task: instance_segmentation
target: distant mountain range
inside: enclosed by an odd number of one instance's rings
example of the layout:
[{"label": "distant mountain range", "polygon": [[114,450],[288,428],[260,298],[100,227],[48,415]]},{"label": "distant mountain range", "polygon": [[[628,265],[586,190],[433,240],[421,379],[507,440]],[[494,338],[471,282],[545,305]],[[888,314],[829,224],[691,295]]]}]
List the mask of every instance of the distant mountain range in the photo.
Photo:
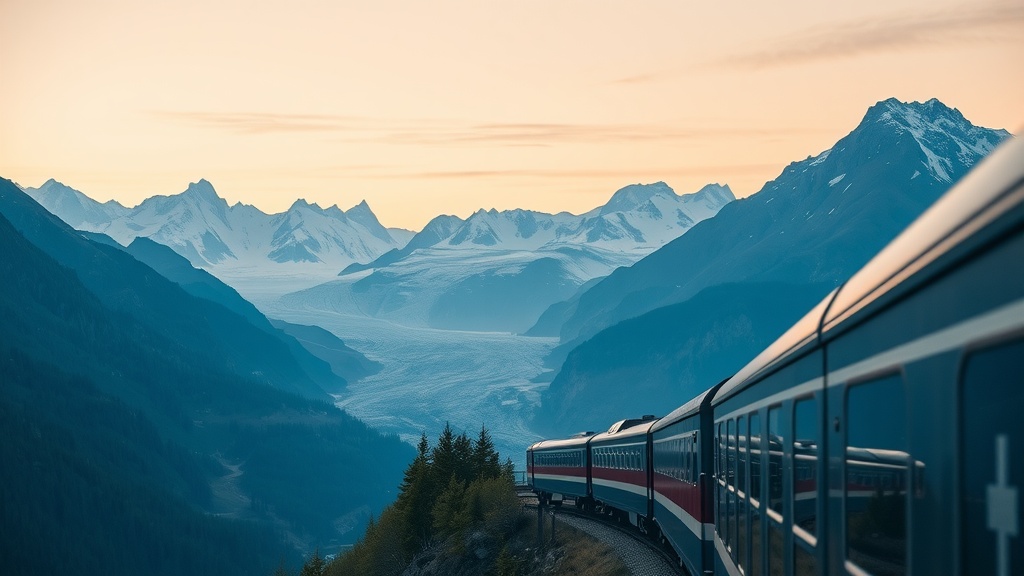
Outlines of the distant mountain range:
[{"label": "distant mountain range", "polygon": [[[790,165],[754,195],[732,203],[685,234],[631,266],[618,269],[588,289],[548,308],[528,334],[560,336],[562,342],[547,361],[560,371],[543,395],[537,421],[557,422],[561,433],[600,426],[626,413],[666,412],[740,368],[761,347],[768,344],[828,291],[845,281],[1010,133],[974,126],[957,111],[934,99],[924,103],[903,103],[891,98],[871,107],[859,125],[827,151]],[[745,302],[775,308],[771,314],[747,308]]]},{"label": "distant mountain range", "polygon": [[325,209],[299,199],[284,213],[269,215],[252,206],[239,203],[229,206],[208,181],[200,179],[178,195],[150,197],[131,210],[113,201],[102,204],[63,184],[51,179],[38,188],[26,188],[25,192],[74,228],[86,231],[104,233],[123,245],[129,245],[136,237],[145,237],[170,247],[197,266],[212,270],[230,270],[235,268],[263,270],[279,265],[306,265],[304,270],[322,269],[329,277],[353,262],[367,262],[390,250],[404,245],[411,236],[411,232],[383,227],[365,201],[346,211],[334,206]]},{"label": "distant mountain range", "polygon": [[405,325],[464,330],[522,332],[531,326],[546,307],[575,293],[585,283],[633,262],[689,230],[695,224],[712,216],[735,198],[728,187],[712,183],[695,193],[679,196],[664,182],[630,185],[616,192],[608,203],[582,215],[550,214],[524,210],[478,211],[465,220],[452,216],[437,216],[403,248],[390,251],[370,263],[349,265],[338,280],[284,297],[286,304],[385,318]]},{"label": "distant mountain range", "polygon": [[[394,497],[384,487],[396,485],[414,450],[393,436],[382,436],[331,405],[324,387],[345,385],[332,369],[343,365],[337,341],[294,325],[278,328],[226,286],[160,244],[140,238],[124,248],[105,236],[78,232],[52,215],[9,181],[0,179],[0,367],[0,453],[5,463],[0,472],[0,528],[9,540],[3,551],[4,565],[15,573],[269,573],[283,559],[293,559],[316,546],[354,540],[359,526]],[[52,554],[53,540],[68,543],[68,554]],[[309,350],[317,348],[330,349],[317,358]]]}]

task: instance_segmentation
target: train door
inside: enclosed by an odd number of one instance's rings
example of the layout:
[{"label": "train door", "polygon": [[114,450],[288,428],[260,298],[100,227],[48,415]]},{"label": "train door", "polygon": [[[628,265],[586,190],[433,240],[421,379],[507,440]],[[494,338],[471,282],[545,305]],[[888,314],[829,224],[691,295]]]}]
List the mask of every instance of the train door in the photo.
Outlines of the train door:
[{"label": "train door", "polygon": [[1005,576],[1024,574],[1024,536],[1021,532],[1022,500],[1021,491],[1024,484],[1024,423],[1021,412],[1024,407],[1024,339],[1018,339],[984,348],[968,355],[964,364],[961,379],[961,501],[960,543],[961,547],[960,574],[987,574]]}]

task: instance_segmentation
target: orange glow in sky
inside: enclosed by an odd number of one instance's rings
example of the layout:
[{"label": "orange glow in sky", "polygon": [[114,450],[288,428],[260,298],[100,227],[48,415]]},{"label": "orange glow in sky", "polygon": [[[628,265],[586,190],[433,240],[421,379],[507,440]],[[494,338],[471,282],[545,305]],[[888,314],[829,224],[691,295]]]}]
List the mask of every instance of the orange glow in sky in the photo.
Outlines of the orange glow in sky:
[{"label": "orange glow in sky", "polygon": [[0,176],[35,187],[51,176],[97,199],[133,205],[154,194],[175,194],[202,177],[211,181],[223,197],[280,213],[296,198],[348,208],[365,198],[385,225],[418,229],[439,212],[466,216],[479,208],[582,212],[604,203],[616,189],[631,183],[664,180],[683,194],[710,182],[729,183],[738,197],[754,193],[788,163],[821,152],[853,128],[871,104],[892,96],[905,101],[938,98],[976,124],[1018,132],[1024,128],[1024,1],[904,0],[739,2],[546,0],[266,1],[2,0],[0,16]]}]

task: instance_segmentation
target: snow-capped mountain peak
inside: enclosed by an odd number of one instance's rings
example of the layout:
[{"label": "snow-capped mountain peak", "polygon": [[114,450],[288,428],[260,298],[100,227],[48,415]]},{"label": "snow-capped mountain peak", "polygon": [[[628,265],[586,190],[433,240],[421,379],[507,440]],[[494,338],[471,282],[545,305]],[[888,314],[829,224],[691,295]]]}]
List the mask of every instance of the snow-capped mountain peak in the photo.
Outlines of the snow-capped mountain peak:
[{"label": "snow-capped mountain peak", "polygon": [[[105,233],[126,246],[138,237],[146,237],[170,247],[197,266],[210,269],[219,274],[258,274],[268,266],[285,265],[318,265],[325,269],[319,273],[328,276],[352,262],[367,262],[400,245],[378,221],[364,201],[347,214],[335,205],[325,209],[304,199],[297,199],[288,210],[279,214],[269,215],[252,206],[239,203],[229,206],[207,179],[191,183],[182,193],[168,196],[153,196],[131,210],[117,204],[101,205],[82,194],[51,180],[38,190],[41,199],[57,198],[61,201],[39,202],[72,225],[86,231]],[[93,215],[85,219],[80,204],[89,209]]]},{"label": "snow-capped mountain peak", "polygon": [[672,188],[662,181],[651,184],[633,184],[622,188],[615,192],[607,204],[600,208],[601,215],[617,212],[628,212],[644,205],[656,196],[660,196],[674,199],[678,197]]},{"label": "snow-capped mountain peak", "polygon": [[344,212],[345,217],[352,221],[364,227],[368,232],[382,241],[401,246],[405,245],[405,240],[396,239],[379,221],[365,199],[357,205]]},{"label": "snow-capped mountain peak", "polygon": [[221,198],[218,194],[211,183],[205,179],[200,179],[199,181],[190,183],[186,190],[179,195],[183,198],[187,198],[202,202],[208,202],[208,203],[227,206],[227,201]]},{"label": "snow-capped mountain peak", "polygon": [[77,228],[105,223],[128,212],[128,208],[112,200],[105,203],[100,203],[90,198],[81,192],[54,179],[50,178],[38,188],[30,188],[24,189],[30,196],[51,212],[59,215],[70,225]]},{"label": "snow-capped mountain peak", "polygon": [[992,150],[999,141],[1010,134],[1004,130],[994,131],[972,125],[958,109],[948,107],[938,100],[933,98],[923,103],[917,102],[904,103],[893,97],[871,106],[862,122],[862,126],[869,123],[882,124],[895,128],[897,133],[908,132],[917,142],[925,156],[924,168],[941,182],[952,183],[953,174],[959,173]]}]

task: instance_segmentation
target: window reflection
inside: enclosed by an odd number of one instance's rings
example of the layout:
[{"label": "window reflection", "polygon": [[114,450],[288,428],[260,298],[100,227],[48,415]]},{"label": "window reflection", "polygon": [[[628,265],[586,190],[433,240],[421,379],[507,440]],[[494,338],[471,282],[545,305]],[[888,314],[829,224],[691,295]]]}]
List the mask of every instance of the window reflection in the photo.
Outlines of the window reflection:
[{"label": "window reflection", "polygon": [[[1002,561],[1008,574],[1024,575],[1024,546],[1022,542],[1020,515],[1021,485],[1024,478],[1024,459],[1020,456],[1024,447],[1024,421],[1019,412],[1024,403],[1024,372],[1021,367],[1024,356],[1024,340],[1016,340],[973,353],[967,360],[962,380],[963,410],[962,445],[972,448],[965,451],[961,465],[963,474],[961,531],[963,543],[965,573],[996,574]],[[1017,517],[1009,513],[997,519],[990,516],[992,508],[1003,509],[1013,505],[1017,507]],[[1017,543],[1007,546],[1000,543],[1012,530],[1018,534],[1004,541]],[[922,469],[922,464],[916,462],[915,467],[919,473]],[[921,483],[916,479],[915,488]]]},{"label": "window reflection", "polygon": [[847,431],[845,495],[847,538],[847,558],[868,572],[880,576],[905,574],[907,565],[906,528],[906,510],[908,475],[905,392],[901,376],[895,375],[867,383],[849,387],[847,399]]},{"label": "window reflection", "polygon": [[725,455],[725,437],[723,433],[724,424],[719,423],[717,427],[716,440],[716,466],[718,474],[718,503],[717,507],[718,515],[718,534],[724,541],[726,532],[725,515],[726,504],[725,469],[724,461]]},{"label": "window reflection", "polygon": [[750,416],[750,433],[748,442],[750,458],[750,498],[757,500],[761,500],[761,479],[760,460],[761,432],[759,415],[755,413]]},{"label": "window reflection", "polygon": [[816,534],[818,448],[819,444],[818,437],[819,431],[817,403],[813,398],[797,401],[795,405],[794,426],[794,477],[793,484],[794,506],[794,523],[812,535]]},{"label": "window reflection", "polygon": [[817,574],[816,567],[816,560],[813,554],[798,544],[794,548],[794,576],[814,576]]},{"label": "window reflection", "polygon": [[779,526],[770,523],[768,547],[768,565],[770,576],[782,576],[784,572],[784,560],[783,539],[781,529]]},{"label": "window reflection", "polygon": [[780,425],[780,407],[774,407],[769,410],[768,417],[768,446],[766,446],[769,461],[768,482],[769,505],[771,509],[781,514],[783,511],[782,492],[782,446],[783,438]]},{"label": "window reflection", "polygon": [[756,509],[752,509],[751,514],[751,556],[750,569],[747,576],[763,576],[763,571],[761,539],[763,535],[760,520],[760,516]]},{"label": "window reflection", "polygon": [[738,565],[743,566],[747,564],[745,556],[746,546],[746,517],[747,509],[745,498],[741,495],[746,489],[745,481],[746,477],[747,443],[746,418],[741,416],[737,420],[737,440],[736,485],[737,489],[736,502],[736,557]]}]

